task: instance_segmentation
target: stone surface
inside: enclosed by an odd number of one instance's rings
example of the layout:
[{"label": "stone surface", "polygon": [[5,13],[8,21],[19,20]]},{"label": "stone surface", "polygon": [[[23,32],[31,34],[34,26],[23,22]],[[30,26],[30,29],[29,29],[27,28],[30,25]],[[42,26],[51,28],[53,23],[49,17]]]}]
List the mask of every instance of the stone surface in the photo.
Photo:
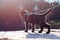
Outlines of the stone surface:
[{"label": "stone surface", "polygon": [[38,33],[39,29],[36,29],[34,33],[30,32],[32,31],[30,29],[27,33],[25,32],[23,31],[25,30],[19,31],[0,31],[0,39],[4,39],[8,38],[8,40],[60,40],[60,29],[51,29],[51,33],[50,34],[46,34],[47,29],[43,29],[45,30],[41,33]]}]

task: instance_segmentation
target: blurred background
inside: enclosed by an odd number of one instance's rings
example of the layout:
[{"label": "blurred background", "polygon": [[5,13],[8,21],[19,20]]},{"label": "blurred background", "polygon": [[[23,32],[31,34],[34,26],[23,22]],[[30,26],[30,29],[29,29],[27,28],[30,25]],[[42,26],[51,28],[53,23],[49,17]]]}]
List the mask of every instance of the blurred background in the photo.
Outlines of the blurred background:
[{"label": "blurred background", "polygon": [[[4,31],[15,30],[23,30],[24,28],[24,24],[23,24],[20,16],[20,12],[19,12],[21,8],[23,8],[29,11],[30,12],[38,11],[39,10],[40,11],[46,9],[50,7],[50,3],[55,2],[60,2],[60,0],[0,0],[0,31]],[[58,8],[55,8],[54,12],[52,12],[49,16],[48,14],[47,21],[51,23],[51,28],[54,29],[60,29],[60,6],[56,7]],[[60,5],[60,4],[59,3],[59,5]]]}]

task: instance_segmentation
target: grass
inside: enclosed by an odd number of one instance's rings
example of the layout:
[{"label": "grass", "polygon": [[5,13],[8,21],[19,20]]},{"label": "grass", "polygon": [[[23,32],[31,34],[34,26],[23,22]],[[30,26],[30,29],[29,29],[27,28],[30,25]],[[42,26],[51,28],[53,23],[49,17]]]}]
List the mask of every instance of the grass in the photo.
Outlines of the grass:
[{"label": "grass", "polygon": [[53,20],[49,22],[52,23],[51,26],[51,28],[56,29],[60,29],[60,21],[57,21]]}]

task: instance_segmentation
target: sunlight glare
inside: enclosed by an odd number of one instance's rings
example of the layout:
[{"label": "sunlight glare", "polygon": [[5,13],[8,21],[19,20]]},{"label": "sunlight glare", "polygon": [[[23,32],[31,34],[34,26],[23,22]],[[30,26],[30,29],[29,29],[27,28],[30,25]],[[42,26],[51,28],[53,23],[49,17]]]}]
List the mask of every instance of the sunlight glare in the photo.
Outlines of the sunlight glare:
[{"label": "sunlight glare", "polygon": [[58,2],[59,1],[60,2],[59,0],[43,0],[46,2],[53,3],[54,2]]}]

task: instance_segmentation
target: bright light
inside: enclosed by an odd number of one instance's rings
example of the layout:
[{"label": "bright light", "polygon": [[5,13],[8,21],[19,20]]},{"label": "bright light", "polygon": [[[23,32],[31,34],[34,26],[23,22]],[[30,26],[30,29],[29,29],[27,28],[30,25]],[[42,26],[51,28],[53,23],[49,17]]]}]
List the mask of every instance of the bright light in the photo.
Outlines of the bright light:
[{"label": "bright light", "polygon": [[53,2],[60,2],[60,0],[43,0],[46,2],[52,3]]},{"label": "bright light", "polygon": [[38,6],[36,4],[33,10],[37,11],[38,10]]},{"label": "bright light", "polygon": [[22,3],[21,5],[20,3],[18,8],[19,10],[23,9]]}]

